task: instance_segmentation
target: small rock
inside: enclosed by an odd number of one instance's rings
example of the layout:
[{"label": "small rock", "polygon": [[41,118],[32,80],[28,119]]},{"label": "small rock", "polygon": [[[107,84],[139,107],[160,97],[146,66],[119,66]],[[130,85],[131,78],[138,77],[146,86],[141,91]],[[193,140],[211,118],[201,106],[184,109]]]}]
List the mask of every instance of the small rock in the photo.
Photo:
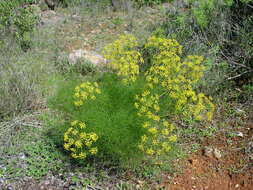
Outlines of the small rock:
[{"label": "small rock", "polygon": [[27,156],[23,153],[20,153],[19,156],[20,159],[24,160],[26,157]]},{"label": "small rock", "polygon": [[236,108],[236,112],[239,113],[245,113],[245,111],[238,108]]},{"label": "small rock", "polygon": [[203,154],[208,157],[212,157],[213,149],[214,148],[209,147],[205,146],[207,147],[204,147]]},{"label": "small rock", "polygon": [[0,178],[0,184],[4,184],[4,179],[2,178]]},{"label": "small rock", "polygon": [[72,19],[73,19],[80,22],[82,21],[82,17],[77,15],[72,15]]},{"label": "small rock", "polygon": [[216,148],[215,148],[213,152],[215,158],[220,159],[222,157],[221,152],[221,151]]},{"label": "small rock", "polygon": [[244,136],[242,132],[236,132],[235,135],[239,137],[243,137]]},{"label": "small rock", "polygon": [[137,182],[139,185],[143,185],[145,182],[146,181],[137,180]]},{"label": "small rock", "polygon": [[237,184],[236,183],[235,188],[238,188],[239,186],[239,184]]},{"label": "small rock", "polygon": [[147,7],[145,10],[146,13],[151,14],[156,14],[157,12],[157,10],[150,7]]},{"label": "small rock", "polygon": [[69,61],[71,65],[73,65],[77,63],[79,59],[84,59],[88,61],[94,65],[96,66],[100,64],[106,63],[106,60],[102,57],[104,56],[102,56],[97,53],[93,51],[83,50],[84,49],[80,49],[76,50],[72,51],[73,52],[69,54]]},{"label": "small rock", "polygon": [[14,190],[14,188],[10,185],[8,185],[6,189],[9,190]]}]

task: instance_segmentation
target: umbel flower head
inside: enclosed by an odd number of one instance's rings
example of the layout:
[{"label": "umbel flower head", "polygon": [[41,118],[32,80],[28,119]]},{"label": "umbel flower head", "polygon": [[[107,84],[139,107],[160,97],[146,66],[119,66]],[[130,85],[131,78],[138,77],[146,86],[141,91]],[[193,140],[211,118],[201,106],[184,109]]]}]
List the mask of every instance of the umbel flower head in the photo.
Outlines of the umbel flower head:
[{"label": "umbel flower head", "polygon": [[98,86],[98,83],[96,82],[93,83],[89,82],[85,82],[75,87],[74,93],[73,97],[75,98],[74,105],[78,107],[82,106],[84,104],[85,100],[90,99],[94,100],[96,99],[96,95],[101,93],[101,91]]},{"label": "umbel flower head", "polygon": [[98,140],[98,137],[96,133],[86,133],[85,131],[86,127],[86,123],[76,120],[75,120],[70,123],[70,127],[68,129],[64,134],[64,149],[71,152],[71,156],[76,159],[84,159],[89,155],[93,155],[97,154],[98,150],[99,149],[95,146],[92,145]]},{"label": "umbel flower head", "polygon": [[117,75],[122,78],[122,82],[125,84],[129,84],[130,83],[135,82],[139,74],[139,63],[143,63],[144,61],[141,55],[137,50],[138,43],[136,39],[133,35],[123,35],[119,37],[119,39],[105,47],[103,53],[104,57],[108,60],[109,60],[109,67],[116,71]]}]

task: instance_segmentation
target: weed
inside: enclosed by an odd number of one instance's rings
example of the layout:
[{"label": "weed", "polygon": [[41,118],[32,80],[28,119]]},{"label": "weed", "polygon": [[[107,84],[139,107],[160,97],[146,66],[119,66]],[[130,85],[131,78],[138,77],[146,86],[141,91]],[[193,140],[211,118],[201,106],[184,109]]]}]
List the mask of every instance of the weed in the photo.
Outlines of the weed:
[{"label": "weed", "polygon": [[[5,150],[5,156],[2,157],[1,162],[6,165],[6,169],[3,173],[4,177],[10,177],[14,179],[27,176],[31,177],[35,179],[39,179],[44,176],[48,174],[48,172],[54,172],[58,171],[62,169],[64,165],[61,159],[62,157],[60,152],[58,152],[54,144],[52,144],[51,140],[42,136],[43,132],[39,129],[35,129],[31,127],[27,127],[25,131],[24,129],[20,134],[15,135],[11,137],[12,143],[15,145]],[[30,135],[35,134],[37,135]]]}]

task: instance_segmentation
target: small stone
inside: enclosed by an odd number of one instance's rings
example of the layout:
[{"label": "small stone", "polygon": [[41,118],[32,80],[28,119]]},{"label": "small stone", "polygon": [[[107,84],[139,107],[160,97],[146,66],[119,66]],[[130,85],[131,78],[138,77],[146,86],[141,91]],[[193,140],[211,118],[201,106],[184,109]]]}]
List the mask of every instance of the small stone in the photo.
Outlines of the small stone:
[{"label": "small stone", "polygon": [[242,132],[236,132],[236,134],[235,135],[239,137],[243,137],[244,136]]},{"label": "small stone", "polygon": [[220,159],[222,157],[221,152],[221,151],[216,148],[215,148],[213,152],[215,158]]},{"label": "small stone", "polygon": [[26,157],[24,153],[20,153],[19,156],[19,158],[24,160]]},{"label": "small stone", "polygon": [[245,111],[238,108],[236,110],[237,113],[245,113]]},{"label": "small stone", "polygon": [[0,178],[0,184],[4,184],[4,179],[2,178]]},{"label": "small stone", "polygon": [[72,19],[73,19],[80,22],[82,21],[82,17],[77,15],[72,15]]},{"label": "small stone", "polygon": [[208,157],[212,157],[213,149],[214,148],[209,147],[205,146],[207,147],[204,147],[203,154]]},{"label": "small stone", "polygon": [[14,188],[10,185],[8,185],[6,189],[9,190],[14,190]]},{"label": "small stone", "polygon": [[145,11],[149,14],[156,14],[157,12],[158,11],[150,7],[147,7]]},{"label": "small stone", "polygon": [[79,59],[84,59],[97,66],[97,65],[106,63],[106,61],[103,57],[103,56],[96,53],[96,52],[80,49],[79,50],[75,50],[70,54],[69,55],[69,61],[71,65],[73,65],[77,63]]},{"label": "small stone", "polygon": [[137,180],[137,183],[140,185],[142,185],[146,182],[139,180]]},{"label": "small stone", "polygon": [[239,188],[239,184],[237,184],[236,183],[235,188]]}]

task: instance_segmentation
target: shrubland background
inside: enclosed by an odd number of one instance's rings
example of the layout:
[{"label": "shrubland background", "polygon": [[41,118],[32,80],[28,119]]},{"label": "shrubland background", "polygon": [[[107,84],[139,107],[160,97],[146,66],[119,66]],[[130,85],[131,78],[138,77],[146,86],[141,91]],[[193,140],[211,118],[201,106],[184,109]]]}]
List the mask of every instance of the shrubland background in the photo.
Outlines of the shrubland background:
[{"label": "shrubland background", "polygon": [[[44,1],[28,0],[0,1],[0,144],[0,187],[7,188],[10,184],[17,189],[21,188],[32,179],[42,180],[48,174],[58,176],[60,183],[66,183],[74,189],[93,186],[110,187],[117,189],[136,189],[136,179],[147,182],[147,189],[152,185],[161,183],[163,173],[174,173],[177,169],[171,163],[179,158],[184,158],[188,153],[197,149],[200,145],[196,142],[186,146],[192,139],[200,139],[214,135],[221,130],[226,130],[232,133],[233,129],[220,126],[227,126],[226,121],[232,119],[236,114],[234,110],[252,110],[253,96],[253,2],[249,0],[176,0],[172,1],[152,0],[121,0],[117,1],[103,0],[99,1],[83,0],[61,0],[55,1],[55,11],[49,11]],[[208,96],[212,96],[217,112],[224,116],[215,122],[195,122],[191,120],[180,121],[176,132],[179,139],[172,151],[161,160],[166,163],[161,165],[156,163],[150,164],[149,160],[142,161],[141,167],[136,167],[129,169],[119,167],[116,161],[105,162],[91,159],[88,163],[82,163],[72,160],[60,144],[62,139],[56,129],[67,124],[62,120],[67,116],[53,106],[56,97],[71,96],[71,92],[59,92],[59,88],[67,84],[76,85],[81,81],[96,81],[103,80],[103,73],[108,72],[108,68],[95,65],[88,60],[81,59],[75,64],[70,64],[69,55],[73,50],[80,49],[91,50],[101,55],[105,46],[113,42],[122,34],[132,34],[138,39],[139,43],[136,49],[141,52],[145,63],[140,69],[144,70],[150,67],[154,52],[145,48],[145,44],[150,36],[175,39],[183,46],[183,56],[191,54],[203,56],[204,60],[202,64],[206,68],[201,80],[194,85],[195,92],[203,92]],[[106,89],[115,93],[123,89],[115,83],[115,89]],[[119,114],[119,121],[123,118],[127,122],[135,122],[135,120],[130,120]],[[130,95],[134,91],[139,92],[142,86],[129,90]],[[104,123],[103,118],[97,117],[99,126]],[[242,121],[238,118],[238,126],[244,125]]]}]

